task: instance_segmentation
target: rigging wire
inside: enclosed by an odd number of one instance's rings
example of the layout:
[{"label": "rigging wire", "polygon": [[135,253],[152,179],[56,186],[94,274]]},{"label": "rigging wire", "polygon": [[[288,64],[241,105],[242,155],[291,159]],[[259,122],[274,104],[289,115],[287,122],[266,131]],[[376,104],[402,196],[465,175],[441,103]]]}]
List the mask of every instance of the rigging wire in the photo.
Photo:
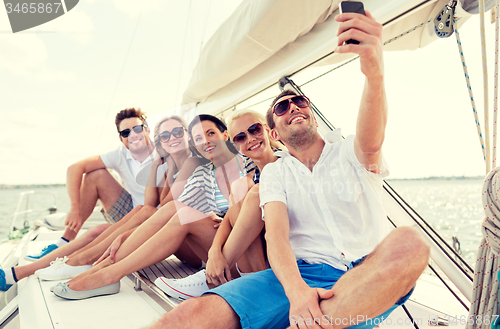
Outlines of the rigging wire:
[{"label": "rigging wire", "polygon": [[482,148],[483,156],[485,162],[487,167],[487,162],[485,146],[482,131],[477,112],[470,81],[470,77],[468,73],[467,66],[466,64],[459,32],[456,26],[456,22],[457,21],[453,20],[454,25],[454,29],[461,58],[466,82],[472,107],[474,117],[479,138],[480,143]]},{"label": "rigging wire", "polygon": [[[463,301],[438,273],[433,267],[431,264],[428,264],[428,266],[432,271],[445,286],[459,302],[463,305],[465,309],[469,312],[469,308]],[[397,225],[391,220],[389,216],[387,216],[388,221],[393,225],[393,227],[397,228]],[[405,311],[410,318],[412,319],[411,316],[407,310],[405,310]]]},{"label": "rigging wire", "polygon": [[488,78],[487,57],[486,52],[485,29],[484,17],[485,11],[485,6],[483,0],[478,0],[479,8],[480,25],[481,45],[482,57],[483,77],[483,82],[484,86],[483,90],[484,98],[484,124],[485,128],[486,164],[486,173],[490,172],[491,168],[490,148],[489,131],[489,101]]},{"label": "rigging wire", "polygon": [[[474,273],[473,269],[470,266],[440,235],[436,232],[433,227],[424,220],[397,192],[385,181],[384,188],[394,199],[400,206],[412,219],[429,237],[458,268],[472,281],[472,278],[468,270],[472,273]],[[442,244],[449,248],[450,251],[465,265],[466,269],[462,266],[443,248]],[[429,232],[422,224],[422,223],[435,235],[436,235],[442,243],[441,245]],[[420,220],[419,222],[408,210],[408,209],[416,215]],[[390,190],[389,192],[388,187]]]},{"label": "rigging wire", "polygon": [[413,317],[412,317],[405,304],[403,304],[402,307],[405,312],[407,316],[410,320],[414,327],[414,328],[419,329],[419,328],[416,322]]},{"label": "rigging wire", "polygon": [[[423,22],[404,32],[384,42],[383,45],[386,45],[396,40],[413,32],[427,24],[433,20],[431,18],[425,22]],[[301,87],[342,67],[354,61],[360,57],[357,56],[347,61],[316,77],[298,86]],[[286,77],[290,78],[311,66],[312,66],[335,53],[334,50],[318,59],[307,65],[295,71]],[[268,89],[275,85],[276,83],[270,85],[263,88],[257,92],[249,96],[235,104],[229,108],[221,111],[218,113],[222,114],[227,111],[233,109],[238,105],[246,101]],[[270,100],[277,96],[277,95],[271,97],[248,106],[246,107],[252,107],[258,105],[262,103]]]},{"label": "rigging wire", "polygon": [[[428,266],[432,271],[444,285],[450,292],[469,313],[469,308],[466,303],[463,302],[463,301],[447,283],[438,273],[433,267],[430,263]],[[387,216],[388,221],[393,225],[393,227],[397,228],[397,225],[391,220],[389,216]],[[411,316],[407,310],[405,310],[405,311],[409,317],[413,320]]]},{"label": "rigging wire", "polygon": [[[136,35],[141,18],[143,13],[144,7],[145,2],[144,1],[138,18],[127,50],[123,64],[118,77],[112,97],[107,110],[106,109],[105,117],[107,118],[111,109],[119,86],[122,78],[125,66],[126,62],[127,63],[131,48]],[[108,125],[103,123],[99,136],[98,141],[101,140],[102,135],[105,127]]]}]

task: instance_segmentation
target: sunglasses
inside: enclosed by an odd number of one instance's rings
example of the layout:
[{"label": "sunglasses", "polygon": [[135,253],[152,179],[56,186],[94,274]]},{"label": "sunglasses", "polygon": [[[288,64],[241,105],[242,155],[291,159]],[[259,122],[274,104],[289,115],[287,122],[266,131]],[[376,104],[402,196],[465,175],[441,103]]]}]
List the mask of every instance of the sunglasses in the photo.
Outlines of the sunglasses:
[{"label": "sunglasses", "polygon": [[275,104],[273,108],[273,114],[274,112],[277,116],[281,116],[283,115],[288,111],[290,107],[290,103],[294,103],[297,107],[302,108],[308,107],[310,104],[310,100],[305,96],[299,95],[301,96],[297,96],[287,99],[283,100]]},{"label": "sunglasses", "polygon": [[[250,126],[247,130],[250,135],[255,136],[261,136],[263,133],[263,125],[260,123],[255,123]],[[245,132],[241,132],[239,133],[233,137],[233,142],[237,144],[243,145],[246,141],[247,139],[247,133]]]},{"label": "sunglasses", "polygon": [[132,130],[137,134],[138,134],[142,133],[144,125],[145,124],[140,124],[142,125],[137,125],[135,126],[131,129],[128,128],[118,132],[122,138],[128,138]]},{"label": "sunglasses", "polygon": [[159,138],[161,142],[165,143],[169,141],[172,135],[177,138],[179,138],[183,137],[185,128],[181,127],[175,127],[171,132],[167,131],[165,131],[159,134]]}]

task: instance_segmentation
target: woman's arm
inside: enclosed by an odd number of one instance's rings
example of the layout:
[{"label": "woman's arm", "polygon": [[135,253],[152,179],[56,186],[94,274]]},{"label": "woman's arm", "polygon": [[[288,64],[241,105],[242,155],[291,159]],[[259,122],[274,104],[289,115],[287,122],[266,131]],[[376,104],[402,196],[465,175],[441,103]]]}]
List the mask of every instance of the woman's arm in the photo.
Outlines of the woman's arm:
[{"label": "woman's arm", "polygon": [[170,201],[175,200],[181,195],[183,191],[188,179],[197,167],[201,165],[201,159],[197,157],[191,157],[186,160],[180,170],[178,175],[176,179],[168,190],[164,189],[160,198],[160,205],[162,206]]}]

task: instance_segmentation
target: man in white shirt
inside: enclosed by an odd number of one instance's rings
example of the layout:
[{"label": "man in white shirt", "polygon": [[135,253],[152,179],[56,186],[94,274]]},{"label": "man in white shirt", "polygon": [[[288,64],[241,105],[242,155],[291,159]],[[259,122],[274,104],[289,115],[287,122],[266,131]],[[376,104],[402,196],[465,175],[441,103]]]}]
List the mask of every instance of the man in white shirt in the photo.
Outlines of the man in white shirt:
[{"label": "man in white shirt", "polygon": [[[350,13],[345,13],[335,17],[339,24],[337,53],[353,52],[360,55],[361,70],[366,79],[358,116],[356,135],[341,142],[340,131],[333,132],[322,138],[317,129],[317,124],[308,99],[286,90],[275,99],[267,117],[273,138],[282,142],[290,152],[280,152],[281,158],[265,167],[260,180],[260,198],[265,220],[268,257],[272,269],[259,272],[236,279],[207,292],[204,296],[186,301],[155,324],[153,328],[240,328],[344,328],[373,328],[389,315],[392,310],[406,301],[428,261],[429,249],[417,232],[409,228],[398,228],[389,233],[385,213],[380,201],[382,180],[387,174],[381,152],[385,131],[387,111],[383,77],[382,28],[368,12],[366,16]],[[360,44],[343,44],[350,39],[356,39]]]},{"label": "man in white shirt", "polygon": [[[66,229],[60,240],[46,247],[37,255],[27,256],[27,259],[36,260],[41,258],[50,252],[74,239],[85,221],[91,214],[99,198],[104,209],[103,214],[110,222],[117,222],[136,206],[144,204],[145,184],[138,182],[138,175],[141,170],[151,164],[154,156],[154,147],[149,138],[149,129],[145,122],[146,117],[140,109],[129,108],[119,112],[116,116],[115,122],[122,145],[116,149],[104,154],[89,157],[73,164],[67,169],[67,188],[71,206],[66,219]],[[107,168],[115,169],[125,184],[125,189],[112,177]]]}]

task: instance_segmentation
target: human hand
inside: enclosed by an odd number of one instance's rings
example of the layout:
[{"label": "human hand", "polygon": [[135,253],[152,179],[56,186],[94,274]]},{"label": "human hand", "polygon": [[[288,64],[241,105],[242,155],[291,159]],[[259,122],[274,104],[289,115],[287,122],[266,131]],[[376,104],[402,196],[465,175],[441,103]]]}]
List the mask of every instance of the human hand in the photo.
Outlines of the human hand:
[{"label": "human hand", "polygon": [[223,219],[219,217],[214,214],[211,217],[215,224],[214,225],[214,229],[216,229],[220,226],[220,222],[221,223]]},{"label": "human hand", "polygon": [[73,210],[71,208],[66,217],[65,224],[65,226],[69,229],[74,231],[77,232],[79,231],[83,224],[83,220],[81,218],[78,210]]},{"label": "human hand", "polygon": [[206,267],[206,273],[207,283],[212,284],[218,286],[231,280],[231,275],[229,267],[226,260],[220,251],[213,251],[212,248],[209,252],[209,256]]},{"label": "human hand", "polygon": [[[339,28],[337,33],[338,39],[338,46],[335,51],[337,53],[355,53],[360,56],[361,70],[366,77],[383,77],[382,34],[382,30],[383,26],[377,22],[369,12],[365,10],[365,15],[354,13],[344,13],[335,17],[336,21],[340,22]],[[350,38],[359,41],[359,44],[345,44]]]},{"label": "human hand", "polygon": [[[330,299],[333,295],[333,291],[320,288],[313,288],[307,287],[302,289],[296,289],[289,298],[290,304],[290,309],[289,314],[290,318],[290,328],[332,328],[329,318],[325,317],[319,305],[319,302],[324,299]],[[315,322],[315,319],[320,319],[320,322]]]},{"label": "human hand", "polygon": [[110,257],[110,262],[112,265],[115,261],[115,257],[116,253],[120,247],[123,242],[123,234],[119,234],[107,249],[101,256],[94,264],[95,265],[99,264],[101,262],[107,258]]}]

